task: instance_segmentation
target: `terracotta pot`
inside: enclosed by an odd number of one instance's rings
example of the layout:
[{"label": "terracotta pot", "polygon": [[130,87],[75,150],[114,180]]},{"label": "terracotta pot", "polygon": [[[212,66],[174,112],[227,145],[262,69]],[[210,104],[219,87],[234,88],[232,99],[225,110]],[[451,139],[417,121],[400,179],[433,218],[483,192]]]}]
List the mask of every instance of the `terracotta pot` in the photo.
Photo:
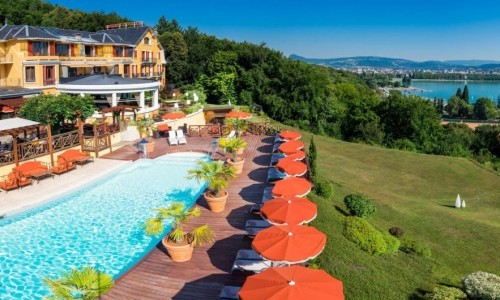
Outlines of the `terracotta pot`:
[{"label": "terracotta pot", "polygon": [[233,167],[235,171],[235,174],[241,174],[243,169],[243,167],[245,160],[243,159],[241,159],[236,162],[229,160],[227,161],[230,166],[234,166]]},{"label": "terracotta pot", "polygon": [[155,142],[153,141],[151,141],[147,143],[146,146],[146,151],[149,153],[153,152],[155,148]]},{"label": "terracotta pot", "polygon": [[162,238],[162,243],[167,250],[171,258],[174,262],[182,262],[189,261],[192,257],[193,251],[194,249],[192,245],[188,243],[183,243],[181,244],[169,242],[167,237],[166,236],[163,240]]},{"label": "terracotta pot", "polygon": [[228,192],[224,191],[225,195],[220,197],[216,197],[208,194],[210,193],[205,191],[204,196],[205,198],[209,207],[212,212],[220,212],[224,211],[228,196]]}]

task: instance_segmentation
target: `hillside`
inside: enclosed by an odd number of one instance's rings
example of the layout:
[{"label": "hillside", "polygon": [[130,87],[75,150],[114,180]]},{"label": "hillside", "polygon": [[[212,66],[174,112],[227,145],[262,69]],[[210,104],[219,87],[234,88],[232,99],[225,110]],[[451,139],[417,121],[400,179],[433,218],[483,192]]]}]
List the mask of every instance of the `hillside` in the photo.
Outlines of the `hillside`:
[{"label": "hillside", "polygon": [[[415,295],[418,289],[427,289],[434,283],[458,284],[464,275],[479,270],[500,274],[500,261],[496,253],[497,243],[500,238],[500,189],[500,176],[482,168],[468,159],[420,154],[340,141],[326,137],[314,136],[318,151],[318,165],[319,175],[335,183],[335,196],[330,200],[313,197],[319,206],[319,215],[313,224],[328,234],[327,250],[319,258],[320,266],[343,280],[346,288],[346,299],[408,299]],[[428,244],[433,252],[431,259],[400,253],[394,255],[374,257],[361,250],[342,235],[341,221],[345,207],[342,201],[344,195],[358,192],[366,194],[375,199],[378,211],[369,221],[383,232],[394,226],[403,227],[406,236]],[[467,203],[467,208],[458,210],[452,206],[458,192]],[[303,140],[308,142],[311,135],[304,135]]]},{"label": "hillside", "polygon": [[420,62],[404,59],[382,57],[370,56],[348,57],[342,58],[331,58],[323,59],[307,58],[293,54],[289,56],[289,58],[310,63],[337,68],[353,69],[362,68],[370,68],[379,69],[388,68],[398,70],[417,70],[421,69],[434,70],[443,70],[453,68],[464,68],[473,67],[481,69],[489,70],[498,68],[500,62],[492,60],[461,60],[439,61],[428,61]]}]

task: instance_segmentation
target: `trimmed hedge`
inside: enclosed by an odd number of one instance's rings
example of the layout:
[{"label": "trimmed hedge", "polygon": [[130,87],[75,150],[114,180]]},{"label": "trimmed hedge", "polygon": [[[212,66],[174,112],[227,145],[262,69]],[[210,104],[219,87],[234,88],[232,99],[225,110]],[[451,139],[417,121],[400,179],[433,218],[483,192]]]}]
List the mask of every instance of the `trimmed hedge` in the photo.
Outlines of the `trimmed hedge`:
[{"label": "trimmed hedge", "polygon": [[408,238],[406,238],[401,240],[401,243],[400,250],[406,253],[419,255],[420,256],[427,257],[431,257],[431,251],[428,245],[419,242]]},{"label": "trimmed hedge", "polygon": [[469,274],[462,281],[463,286],[466,293],[469,297],[471,299],[492,300],[496,300],[500,299],[500,277],[494,274],[489,273],[485,272],[477,272]]},{"label": "trimmed hedge", "polygon": [[376,212],[376,207],[373,202],[368,196],[361,194],[350,194],[345,197],[343,201],[351,215],[363,218],[367,218],[368,217]]},{"label": "trimmed hedge", "polygon": [[382,234],[375,229],[372,225],[365,220],[361,218],[357,217],[346,217],[344,220],[344,224],[343,233],[349,240],[357,244],[364,250],[368,252],[373,255],[380,255],[385,253],[387,249],[387,244]]},{"label": "trimmed hedge", "polygon": [[315,178],[314,181],[314,185],[313,192],[317,195],[326,199],[331,199],[333,195],[333,187],[331,183],[327,180],[319,178]]}]

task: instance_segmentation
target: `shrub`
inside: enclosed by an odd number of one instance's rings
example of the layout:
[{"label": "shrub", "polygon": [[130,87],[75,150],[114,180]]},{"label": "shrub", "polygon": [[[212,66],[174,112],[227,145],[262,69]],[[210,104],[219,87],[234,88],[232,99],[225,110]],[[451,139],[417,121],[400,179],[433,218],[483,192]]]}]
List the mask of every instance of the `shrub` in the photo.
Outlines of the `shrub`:
[{"label": "shrub", "polygon": [[458,288],[454,287],[450,287],[439,285],[435,287],[434,287],[428,298],[432,300],[457,300],[466,299],[467,297],[465,293],[463,291]]},{"label": "shrub", "polygon": [[462,281],[463,286],[466,293],[471,299],[476,299],[487,300],[500,299],[500,277],[494,274],[483,272],[477,272],[469,274]]},{"label": "shrub", "polygon": [[402,139],[398,139],[392,142],[390,146],[395,149],[413,152],[415,152],[417,151],[417,147],[411,140],[404,138]]},{"label": "shrub", "polygon": [[411,239],[402,239],[401,242],[400,250],[406,253],[419,255],[420,256],[427,257],[431,257],[431,251],[428,245],[419,242]]},{"label": "shrub", "polygon": [[333,195],[333,187],[331,183],[327,180],[319,178],[315,178],[314,181],[314,185],[313,192],[317,195],[326,199],[330,199]]},{"label": "shrub", "polygon": [[376,212],[376,207],[372,201],[368,196],[361,194],[350,194],[345,197],[343,201],[349,211],[350,215],[366,218]]},{"label": "shrub", "polygon": [[387,246],[386,249],[385,254],[390,254],[395,253],[398,251],[401,244],[400,240],[393,236],[387,233],[383,233],[382,235],[385,241]]},{"label": "shrub", "polygon": [[404,230],[402,228],[398,227],[392,227],[389,229],[389,233],[393,236],[397,238],[402,238],[404,234]]},{"label": "shrub", "polygon": [[346,237],[346,238],[360,246],[360,248],[368,252],[373,255],[380,255],[386,253],[387,245],[382,234],[376,230],[373,226],[363,219],[358,217],[346,217],[344,221],[344,228],[343,233]]}]

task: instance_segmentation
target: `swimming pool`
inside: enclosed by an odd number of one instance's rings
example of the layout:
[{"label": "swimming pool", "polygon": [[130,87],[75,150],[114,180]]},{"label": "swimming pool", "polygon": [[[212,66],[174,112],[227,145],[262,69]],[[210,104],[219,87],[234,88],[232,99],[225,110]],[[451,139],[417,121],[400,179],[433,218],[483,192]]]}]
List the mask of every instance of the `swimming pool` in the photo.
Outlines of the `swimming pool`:
[{"label": "swimming pool", "polygon": [[175,153],[152,160],[142,160],[132,163],[108,176],[72,192],[46,205],[0,220],[0,299],[38,299],[50,293],[42,281],[46,277],[57,277],[64,271],[85,266],[94,266],[100,270],[117,278],[135,264],[157,244],[161,238],[145,235],[141,225],[152,213],[152,209],[168,205],[169,202],[181,201],[191,207],[206,186],[202,183],[186,179],[187,170],[192,169],[200,159],[209,160],[208,155],[197,153]]}]

